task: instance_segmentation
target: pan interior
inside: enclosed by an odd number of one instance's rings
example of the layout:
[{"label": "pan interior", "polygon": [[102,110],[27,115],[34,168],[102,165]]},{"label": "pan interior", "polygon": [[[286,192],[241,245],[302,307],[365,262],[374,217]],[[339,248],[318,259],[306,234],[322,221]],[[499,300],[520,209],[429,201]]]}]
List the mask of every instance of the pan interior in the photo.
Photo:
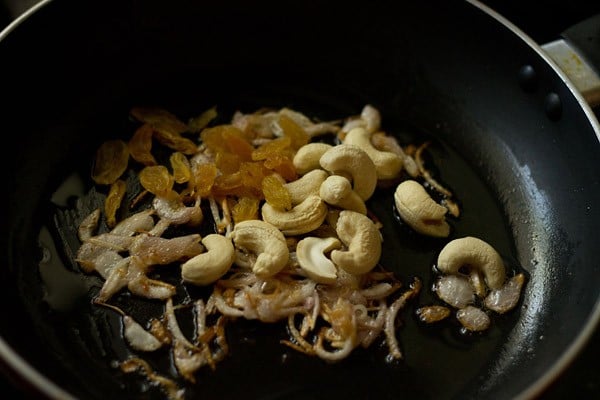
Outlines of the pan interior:
[{"label": "pan interior", "polygon": [[[331,365],[283,349],[278,341],[285,333],[281,326],[258,327],[253,323],[239,322],[231,329],[232,355],[214,371],[204,371],[190,393],[227,397],[244,394],[258,398],[339,398],[348,396],[394,398],[400,393],[421,398],[511,397],[521,392],[555,362],[590,316],[597,299],[598,269],[589,263],[599,255],[584,239],[595,234],[585,221],[598,221],[599,185],[593,162],[599,158],[597,138],[571,95],[546,66],[518,38],[466,4],[441,5],[439,13],[431,14],[424,6],[410,5],[400,14],[376,7],[364,11],[366,24],[339,29],[329,23],[359,11],[330,5],[318,10],[292,8],[284,18],[272,9],[251,10],[244,4],[212,5],[205,9],[153,9],[154,3],[111,4],[123,13],[107,12],[108,8],[57,2],[33,16],[17,35],[1,43],[8,56],[2,71],[21,78],[5,83],[6,92],[14,99],[6,122],[11,131],[28,133],[10,140],[15,156],[5,167],[15,167],[8,220],[9,266],[2,277],[17,283],[2,295],[23,300],[9,311],[9,316],[31,315],[22,329],[39,332],[35,340],[24,341],[18,329],[1,332],[10,344],[42,371],[78,396],[88,398],[133,396],[142,388],[149,398],[160,394],[132,376],[122,377],[110,364],[130,353],[123,344],[116,315],[89,305],[100,281],[78,276],[68,253],[68,231],[55,212],[73,206],[73,195],[87,192],[90,158],[100,141],[132,133],[127,111],[135,105],[159,105],[185,118],[216,103],[226,113],[238,108],[248,112],[263,106],[288,106],[326,120],[354,114],[367,102],[381,109],[384,127],[405,143],[432,139],[431,162],[442,181],[450,186],[463,205],[464,215],[453,223],[453,238],[471,234],[492,242],[514,270],[525,269],[530,276],[520,310],[495,319],[491,331],[476,337],[460,336],[454,324],[429,329],[416,323],[413,306],[435,301],[430,292],[431,267],[444,242],[418,238],[395,220],[390,191],[381,193],[368,204],[384,224],[384,263],[407,284],[412,276],[420,276],[426,284],[418,300],[403,312],[399,337],[406,361],[391,364],[384,362],[383,349],[359,351],[342,363]],[[540,75],[536,92],[525,92],[518,86],[518,70],[525,62],[533,65]],[[546,117],[542,102],[549,91],[557,92],[563,100],[563,119],[553,122]],[[146,315],[156,312],[156,306],[122,296],[133,314]],[[39,264],[49,256],[57,261],[51,274],[40,273]],[[57,28],[48,22],[65,13],[79,16]],[[71,184],[59,202],[54,191],[73,175]],[[42,74],[34,68],[38,56],[48,61]],[[161,369],[172,373],[167,354],[162,354]],[[57,105],[52,96],[63,92],[68,101]],[[308,12],[315,30],[303,30]],[[48,34],[44,39],[35,34],[45,23]],[[25,45],[37,50],[24,55],[17,50]]]}]

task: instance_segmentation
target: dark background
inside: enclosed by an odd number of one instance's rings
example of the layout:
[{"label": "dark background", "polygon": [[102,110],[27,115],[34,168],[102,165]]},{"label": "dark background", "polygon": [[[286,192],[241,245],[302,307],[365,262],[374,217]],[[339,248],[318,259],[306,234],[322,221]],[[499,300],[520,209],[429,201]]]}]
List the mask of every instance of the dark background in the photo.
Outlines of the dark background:
[{"label": "dark background", "polygon": [[[600,1],[581,0],[549,1],[523,0],[484,0],[483,2],[512,22],[539,43],[545,43],[559,38],[562,32],[576,24],[595,14],[600,14]],[[542,394],[539,398],[554,400],[568,398],[585,399],[600,398],[600,369],[599,365],[600,353],[600,332],[597,328],[595,333],[591,338],[587,345],[566,371]],[[10,21],[38,0],[0,0],[0,28],[6,26]],[[0,376],[0,397],[4,399],[24,400],[28,397],[19,390],[5,378]],[[600,107],[595,109],[596,116],[600,118]],[[600,25],[597,30],[600,35]]]}]

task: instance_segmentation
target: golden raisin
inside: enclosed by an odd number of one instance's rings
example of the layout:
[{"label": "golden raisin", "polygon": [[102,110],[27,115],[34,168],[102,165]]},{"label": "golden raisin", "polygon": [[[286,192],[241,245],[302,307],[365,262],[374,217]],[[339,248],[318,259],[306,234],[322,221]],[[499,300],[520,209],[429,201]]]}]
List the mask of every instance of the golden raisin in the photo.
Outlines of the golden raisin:
[{"label": "golden raisin", "polygon": [[262,182],[262,188],[266,201],[272,206],[279,209],[287,210],[291,210],[291,197],[287,188],[283,185],[282,181],[275,176],[271,175],[264,178]]},{"label": "golden raisin", "polygon": [[239,172],[242,177],[242,182],[244,186],[248,189],[249,193],[252,193],[256,197],[262,198],[262,182],[265,175],[265,171],[263,167],[262,163],[256,162],[245,162],[240,165]]},{"label": "golden raisin", "polygon": [[257,161],[264,160],[271,155],[277,154],[290,149],[291,143],[291,139],[289,136],[285,136],[273,140],[262,145],[256,149],[252,153],[252,160]]},{"label": "golden raisin", "polygon": [[197,153],[197,145],[192,141],[184,137],[177,133],[172,131],[162,130],[157,129],[154,126],[154,137],[157,141],[165,146],[170,148],[174,150],[189,155]]},{"label": "golden raisin", "polygon": [[237,155],[243,161],[250,161],[252,158],[252,153],[254,149],[252,145],[243,137],[242,131],[234,127],[233,126],[234,130],[228,130],[223,133],[223,138],[225,141],[228,150],[232,153]]},{"label": "golden raisin", "polygon": [[225,124],[212,127],[202,130],[200,137],[202,142],[207,148],[216,153],[221,152],[226,152],[227,150],[223,136],[223,134],[227,128]]},{"label": "golden raisin", "polygon": [[215,161],[217,167],[221,172],[225,174],[229,174],[234,173],[239,170],[241,162],[239,157],[237,155],[225,152],[219,152],[216,154]]},{"label": "golden raisin", "polygon": [[131,157],[136,161],[147,166],[156,165],[157,163],[155,159],[151,153],[153,130],[152,126],[148,124],[144,124],[135,131],[133,136],[128,143],[128,147]]},{"label": "golden raisin", "polygon": [[201,197],[205,197],[209,195],[215,181],[215,179],[218,173],[216,166],[213,164],[203,164],[196,167],[194,171],[194,176],[196,189]]},{"label": "golden raisin", "polygon": [[107,225],[112,229],[116,224],[116,214],[121,205],[123,199],[125,195],[126,189],[126,183],[122,180],[119,179],[112,184],[110,188],[109,192],[105,200],[105,204],[104,205],[107,222]]},{"label": "golden raisin", "polygon": [[198,116],[190,119],[188,123],[188,129],[190,132],[197,133],[202,131],[211,121],[217,117],[216,107],[212,107],[204,112]]},{"label": "golden raisin", "polygon": [[166,135],[179,135],[187,130],[187,125],[181,121],[173,114],[166,110],[158,108],[154,108],[134,107],[130,112],[133,117],[140,121],[151,125],[158,131],[164,131]]},{"label": "golden raisin", "polygon": [[243,192],[242,187],[243,185],[241,172],[237,172],[232,174],[225,175],[221,175],[215,178],[213,187],[212,188],[212,194],[215,196],[222,196],[238,194]]},{"label": "golden raisin", "polygon": [[278,173],[280,175],[288,182],[292,181],[297,179],[297,175],[295,167],[291,158],[280,154],[276,154],[268,157],[264,162],[264,166],[268,169]]},{"label": "golden raisin", "polygon": [[174,182],[173,178],[166,167],[162,165],[155,166],[146,167],[140,171],[139,176],[140,183],[145,189],[154,194],[160,196],[164,196],[170,192],[173,186]]},{"label": "golden raisin", "polygon": [[186,156],[179,152],[175,152],[170,156],[170,160],[171,166],[173,170],[173,177],[176,182],[181,184],[190,181],[192,174],[190,163]]},{"label": "golden raisin", "polygon": [[98,184],[102,184],[109,185],[113,183],[121,176],[128,166],[129,153],[127,144],[121,140],[111,140],[103,143],[97,151],[94,165],[92,171],[92,179]]},{"label": "golden raisin", "polygon": [[258,217],[259,199],[251,197],[241,197],[237,203],[232,209],[232,213],[235,224],[247,220],[257,219]]},{"label": "golden raisin", "polygon": [[306,133],[304,129],[293,120],[289,117],[285,115],[280,115],[278,121],[279,125],[283,131],[285,137],[289,137],[291,140],[291,147],[296,150],[309,142],[310,136]]}]

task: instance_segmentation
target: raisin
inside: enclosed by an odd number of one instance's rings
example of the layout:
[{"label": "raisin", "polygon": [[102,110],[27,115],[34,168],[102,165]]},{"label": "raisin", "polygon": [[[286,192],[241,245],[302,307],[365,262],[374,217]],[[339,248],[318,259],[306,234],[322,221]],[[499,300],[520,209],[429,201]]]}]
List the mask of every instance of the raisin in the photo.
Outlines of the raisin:
[{"label": "raisin", "polygon": [[283,152],[281,151],[289,150],[291,145],[291,139],[289,136],[285,136],[273,140],[262,145],[256,149],[252,153],[252,160],[256,161],[265,160],[270,156]]},{"label": "raisin", "polygon": [[278,154],[274,154],[276,155],[271,155],[264,161],[264,165],[266,168],[275,172],[282,176],[287,182],[289,182],[297,179],[297,175],[295,167],[291,158],[284,155]]},{"label": "raisin", "polygon": [[126,183],[122,180],[119,179],[112,184],[110,188],[109,192],[105,200],[105,204],[104,205],[107,223],[110,228],[113,228],[116,224],[116,214],[121,205],[123,199],[125,195],[126,189]]},{"label": "raisin", "polygon": [[149,166],[156,165],[157,163],[155,159],[151,153],[153,130],[152,126],[148,124],[142,124],[135,132],[132,138],[129,140],[128,145],[129,153],[134,160],[144,165]]},{"label": "raisin", "polygon": [[209,195],[213,186],[216,177],[218,173],[217,167],[213,164],[201,164],[194,169],[194,175],[195,185],[196,189],[200,196],[205,197]]},{"label": "raisin", "polygon": [[166,110],[158,108],[154,108],[134,107],[130,112],[134,118],[141,122],[149,124],[158,131],[164,131],[166,135],[178,135],[186,131],[187,131],[187,125],[181,121],[173,114]]},{"label": "raisin", "polygon": [[121,140],[111,140],[103,143],[97,151],[95,161],[92,172],[92,179],[98,184],[102,184],[109,185],[113,183],[121,176],[128,166],[129,152],[127,144]]},{"label": "raisin", "polygon": [[146,167],[140,171],[139,176],[140,183],[145,189],[154,194],[160,196],[164,196],[170,192],[174,184],[174,180],[166,167],[162,165],[152,166]]},{"label": "raisin", "polygon": [[285,187],[280,179],[273,175],[271,175],[264,178],[262,182],[262,188],[266,201],[272,206],[279,209],[287,210],[291,210],[291,197],[289,191]]},{"label": "raisin", "polygon": [[241,197],[237,203],[232,209],[232,213],[235,224],[247,220],[258,219],[258,215],[259,201],[257,198],[249,197]]},{"label": "raisin", "polygon": [[278,121],[279,125],[283,131],[285,137],[289,137],[291,140],[291,147],[296,150],[308,143],[311,137],[306,133],[304,129],[293,120],[285,115],[280,115]]},{"label": "raisin", "polygon": [[179,152],[175,152],[170,156],[170,160],[171,166],[173,170],[173,177],[175,181],[180,184],[190,181],[192,173],[189,161],[185,155]]},{"label": "raisin", "polygon": [[211,121],[217,117],[216,107],[212,107],[204,112],[198,116],[190,119],[188,123],[188,131],[196,133],[201,132]]}]

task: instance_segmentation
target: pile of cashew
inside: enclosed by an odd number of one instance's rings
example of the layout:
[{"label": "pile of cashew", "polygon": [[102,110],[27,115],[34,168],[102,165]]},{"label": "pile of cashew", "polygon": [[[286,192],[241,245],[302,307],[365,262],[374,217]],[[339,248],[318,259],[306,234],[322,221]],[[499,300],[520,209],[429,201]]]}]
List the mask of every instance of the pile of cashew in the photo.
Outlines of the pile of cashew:
[{"label": "pile of cashew", "polygon": [[[222,277],[234,263],[240,266],[250,266],[256,275],[267,277],[277,274],[288,264],[296,262],[303,271],[316,282],[326,284],[336,282],[338,268],[355,275],[365,274],[376,266],[381,256],[382,239],[377,226],[367,215],[366,201],[373,195],[379,180],[388,180],[398,177],[402,168],[402,158],[395,153],[377,150],[370,142],[370,136],[379,129],[380,119],[378,111],[372,107],[366,106],[359,120],[352,122],[356,126],[347,133],[343,142],[335,146],[323,143],[313,142],[300,147],[293,158],[293,164],[300,178],[284,185],[290,196],[292,206],[291,210],[280,209],[266,202],[261,206],[261,220],[246,221],[236,224],[228,236],[220,239],[206,237],[203,242],[208,251],[186,262],[181,269],[184,281],[200,285],[210,284]],[[300,236],[295,248],[288,248],[285,238],[292,238]],[[312,234],[325,224],[328,228],[326,237]]]}]

